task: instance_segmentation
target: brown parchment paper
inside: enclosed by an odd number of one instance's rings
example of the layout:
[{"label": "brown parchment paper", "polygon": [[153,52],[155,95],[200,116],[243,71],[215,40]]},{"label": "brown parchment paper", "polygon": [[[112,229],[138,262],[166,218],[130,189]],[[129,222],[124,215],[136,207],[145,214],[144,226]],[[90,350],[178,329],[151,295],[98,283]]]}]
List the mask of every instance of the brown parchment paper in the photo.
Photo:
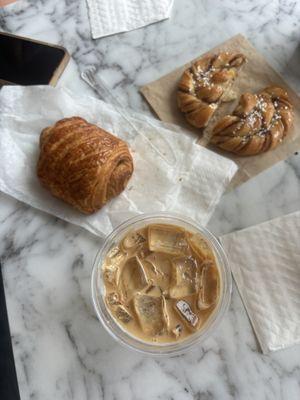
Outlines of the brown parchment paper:
[{"label": "brown parchment paper", "polygon": [[187,123],[184,116],[177,107],[176,94],[178,82],[184,70],[189,67],[194,60],[153,82],[141,88],[141,92],[157,115],[161,120],[179,125],[199,135],[198,143],[224,156],[233,160],[240,168],[231,182],[230,189],[239,185],[280,161],[285,159],[294,152],[300,149],[300,99],[297,95],[287,84],[279,74],[274,70],[245,37],[239,34],[212,49],[205,54],[212,53],[219,51],[234,51],[243,53],[248,59],[247,63],[240,72],[238,77],[234,84],[233,89],[237,95],[237,99],[229,103],[222,103],[210,124],[208,128],[224,115],[232,112],[236,105],[241,94],[247,91],[255,92],[271,84],[276,84],[286,89],[294,106],[295,112],[294,126],[290,131],[287,137],[273,150],[259,155],[247,157],[239,157],[228,152],[224,152],[207,143],[201,132]]}]

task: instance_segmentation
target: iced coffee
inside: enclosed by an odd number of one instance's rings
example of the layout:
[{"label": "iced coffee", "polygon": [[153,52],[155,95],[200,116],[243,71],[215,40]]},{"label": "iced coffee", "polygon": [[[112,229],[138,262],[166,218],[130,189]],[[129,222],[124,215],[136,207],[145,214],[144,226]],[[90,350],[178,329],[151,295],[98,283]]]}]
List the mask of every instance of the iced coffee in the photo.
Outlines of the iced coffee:
[{"label": "iced coffee", "polygon": [[140,229],[129,232],[118,244],[109,251],[104,261],[102,271],[105,288],[105,302],[114,319],[130,334],[144,341],[154,343],[168,343],[182,340],[202,328],[209,317],[214,311],[218,303],[220,293],[220,276],[213,250],[200,234],[188,231],[179,226],[163,224],[150,224]]}]

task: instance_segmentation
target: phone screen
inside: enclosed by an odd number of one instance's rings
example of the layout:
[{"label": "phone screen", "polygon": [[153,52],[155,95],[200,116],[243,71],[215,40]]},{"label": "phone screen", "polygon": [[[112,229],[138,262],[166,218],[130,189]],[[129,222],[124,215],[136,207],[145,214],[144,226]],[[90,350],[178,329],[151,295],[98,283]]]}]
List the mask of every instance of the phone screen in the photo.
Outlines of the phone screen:
[{"label": "phone screen", "polygon": [[63,49],[50,46],[51,45],[37,43],[32,41],[17,37],[6,35],[0,33],[0,79],[9,82],[21,85],[38,85],[49,84],[57,67],[59,66],[65,55],[65,51]]}]

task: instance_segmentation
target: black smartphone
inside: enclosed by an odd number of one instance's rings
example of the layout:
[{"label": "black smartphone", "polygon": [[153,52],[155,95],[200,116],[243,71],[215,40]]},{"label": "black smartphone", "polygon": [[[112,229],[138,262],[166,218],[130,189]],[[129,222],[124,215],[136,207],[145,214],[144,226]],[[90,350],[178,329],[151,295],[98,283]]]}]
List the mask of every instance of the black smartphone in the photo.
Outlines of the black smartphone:
[{"label": "black smartphone", "polygon": [[11,341],[10,331],[7,313],[5,297],[4,288],[2,277],[1,264],[0,266],[0,399],[11,400],[20,400],[19,390],[18,386],[13,353]]},{"label": "black smartphone", "polygon": [[47,43],[2,32],[0,32],[0,85],[6,84],[29,85],[50,85],[54,86],[62,73],[68,62],[70,57],[66,49],[60,46],[54,45]]}]

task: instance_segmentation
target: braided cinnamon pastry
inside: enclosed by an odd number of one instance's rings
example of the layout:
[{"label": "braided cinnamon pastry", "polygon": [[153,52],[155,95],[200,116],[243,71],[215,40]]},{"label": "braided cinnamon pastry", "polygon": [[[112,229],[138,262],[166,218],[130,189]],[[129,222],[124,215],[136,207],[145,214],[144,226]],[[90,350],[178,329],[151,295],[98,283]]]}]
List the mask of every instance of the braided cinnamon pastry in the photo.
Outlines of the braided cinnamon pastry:
[{"label": "braided cinnamon pastry", "polygon": [[126,143],[111,134],[79,117],[73,117],[60,120],[53,125],[43,130],[40,139],[40,155],[37,167],[37,176],[44,187],[48,188],[53,195],[63,200],[84,213],[89,214],[99,209],[109,200],[122,192],[133,172],[133,161]]},{"label": "braided cinnamon pastry", "polygon": [[248,156],[258,154],[275,148],[283,139],[287,134],[293,122],[293,107],[285,90],[279,87],[272,86],[264,89],[257,94],[246,93],[241,96],[239,103],[232,115],[226,115],[219,121],[213,129],[211,142],[224,150],[243,156]]},{"label": "braided cinnamon pastry", "polygon": [[216,110],[220,102],[225,101],[232,100],[232,98],[228,99],[226,96],[241,66],[245,63],[246,59],[242,54],[238,54],[226,52],[222,52],[215,55],[208,55],[203,57],[194,63],[191,67],[184,71],[178,86],[177,99],[179,109],[184,113],[187,120],[190,124],[196,127],[201,128],[205,127]]}]

